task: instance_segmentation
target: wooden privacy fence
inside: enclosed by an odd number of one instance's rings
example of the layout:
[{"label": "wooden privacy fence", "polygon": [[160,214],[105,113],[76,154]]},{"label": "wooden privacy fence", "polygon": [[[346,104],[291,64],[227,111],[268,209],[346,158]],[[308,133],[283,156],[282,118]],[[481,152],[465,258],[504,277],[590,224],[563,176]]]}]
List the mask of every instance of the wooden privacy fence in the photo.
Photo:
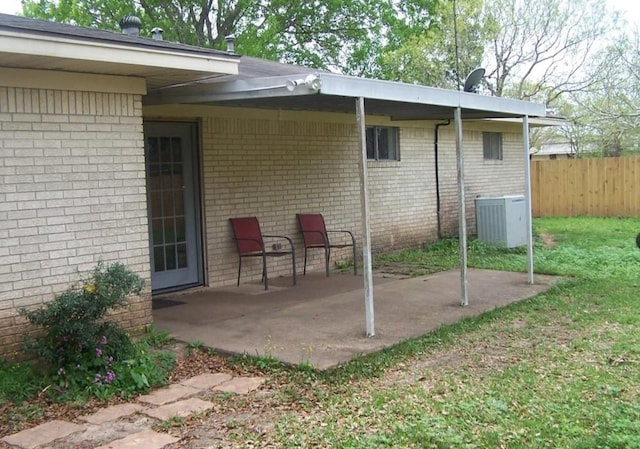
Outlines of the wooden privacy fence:
[{"label": "wooden privacy fence", "polygon": [[598,158],[540,161],[531,161],[532,201],[533,217],[566,216],[619,216],[623,217],[640,216],[640,157],[629,158]]}]

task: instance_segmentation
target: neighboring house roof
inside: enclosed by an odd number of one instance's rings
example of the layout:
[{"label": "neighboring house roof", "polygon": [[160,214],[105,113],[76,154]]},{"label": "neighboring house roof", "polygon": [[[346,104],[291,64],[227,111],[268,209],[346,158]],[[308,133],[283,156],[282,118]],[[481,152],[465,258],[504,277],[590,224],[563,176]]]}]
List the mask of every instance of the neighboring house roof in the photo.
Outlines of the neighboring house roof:
[{"label": "neighboring house roof", "polygon": [[570,142],[556,142],[554,143],[546,143],[541,145],[539,149],[533,148],[531,150],[531,154],[539,156],[560,155],[575,155],[575,150],[573,146]]},{"label": "neighboring house roof", "polygon": [[59,70],[103,74],[145,77],[151,89],[191,81],[211,76],[237,73],[238,56],[221,51],[120,33],[45,21],[4,14],[0,14],[0,63],[3,67]]}]

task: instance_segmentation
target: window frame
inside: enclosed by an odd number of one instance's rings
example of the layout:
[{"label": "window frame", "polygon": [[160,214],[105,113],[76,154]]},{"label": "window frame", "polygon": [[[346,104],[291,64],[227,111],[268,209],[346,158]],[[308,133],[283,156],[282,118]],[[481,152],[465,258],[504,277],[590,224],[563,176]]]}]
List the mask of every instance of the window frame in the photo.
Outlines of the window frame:
[{"label": "window frame", "polygon": [[503,161],[503,134],[500,132],[482,132],[483,140],[483,160],[488,161]]},{"label": "window frame", "polygon": [[[367,125],[365,130],[367,151],[367,161],[391,162],[396,161],[394,162],[400,161],[400,128],[398,127],[374,125]],[[383,130],[392,133],[392,140],[389,141],[393,143],[393,157],[380,157],[380,137]],[[375,138],[373,142],[373,158],[369,157],[370,141],[370,132],[373,131],[373,135]],[[387,153],[391,153],[392,148],[389,148]]]}]

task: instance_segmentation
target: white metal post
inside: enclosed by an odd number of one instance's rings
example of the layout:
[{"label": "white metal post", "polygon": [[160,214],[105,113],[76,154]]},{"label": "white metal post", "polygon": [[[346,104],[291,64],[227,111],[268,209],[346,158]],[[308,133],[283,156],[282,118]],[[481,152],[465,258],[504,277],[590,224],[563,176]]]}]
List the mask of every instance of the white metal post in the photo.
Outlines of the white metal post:
[{"label": "white metal post", "polygon": [[372,271],[371,252],[371,242],[369,220],[368,191],[367,160],[366,134],[364,100],[363,96],[356,99],[356,115],[359,141],[361,152],[359,160],[361,218],[363,234],[363,264],[365,299],[366,327],[366,335],[372,338],[375,334]]},{"label": "white metal post", "polygon": [[530,147],[529,134],[529,116],[525,115],[523,118],[523,135],[524,157],[525,191],[526,217],[527,241],[527,259],[528,281],[529,285],[534,283],[533,243],[532,218],[531,185],[530,161],[529,154]]},{"label": "white metal post", "polygon": [[460,265],[461,287],[461,306],[468,306],[467,279],[467,241],[466,218],[465,196],[464,183],[464,167],[463,144],[462,129],[461,108],[457,107],[454,112],[456,136],[457,175],[458,187],[458,204],[459,226],[459,243]]}]

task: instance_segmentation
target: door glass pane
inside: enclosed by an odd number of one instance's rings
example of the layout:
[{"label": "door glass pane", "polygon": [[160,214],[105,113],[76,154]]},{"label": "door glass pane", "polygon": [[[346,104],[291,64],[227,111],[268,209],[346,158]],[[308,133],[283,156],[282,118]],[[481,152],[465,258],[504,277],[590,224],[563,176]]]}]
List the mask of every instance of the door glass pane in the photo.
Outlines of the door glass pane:
[{"label": "door glass pane", "polygon": [[165,218],[164,222],[165,242],[166,243],[174,243],[175,241],[175,233],[174,218],[172,217],[170,218]]},{"label": "door glass pane", "polygon": [[188,264],[187,263],[187,252],[186,243],[182,243],[177,245],[177,256],[178,268],[186,268]]},{"label": "door glass pane", "polygon": [[165,190],[171,189],[172,185],[171,176],[171,169],[170,164],[162,164],[161,167],[161,172],[160,176],[161,182],[161,188]]},{"label": "door glass pane", "polygon": [[185,217],[176,216],[175,219],[175,232],[176,242],[182,242],[186,241],[185,229],[186,225],[185,221]]},{"label": "door glass pane", "polygon": [[149,191],[150,202],[150,206],[151,212],[152,217],[162,217],[162,193],[158,191]]},{"label": "door glass pane", "polygon": [[164,243],[162,220],[163,219],[152,219],[152,245],[159,245]]},{"label": "door glass pane", "polygon": [[164,257],[164,247],[162,246],[154,246],[153,248],[154,258],[153,256],[154,262],[154,271],[156,272],[160,272],[165,270]]},{"label": "door glass pane", "polygon": [[174,212],[177,216],[182,215],[184,215],[184,195],[182,190],[178,190],[180,191],[174,191],[173,196],[174,194]]},{"label": "door glass pane", "polygon": [[182,150],[181,139],[177,138],[173,138],[175,139],[172,139],[172,162],[177,163],[183,162],[182,161]]},{"label": "door glass pane", "polygon": [[167,270],[171,270],[176,269],[176,246],[174,245],[167,245],[165,248],[166,268]]},{"label": "door glass pane", "polygon": [[148,145],[148,159],[151,164],[158,163],[160,162],[160,155],[158,145],[158,139],[151,137],[147,139]]},{"label": "door glass pane", "polygon": [[163,137],[159,138],[160,148],[160,162],[165,163],[171,163],[171,147],[170,138]]},{"label": "door glass pane", "polygon": [[161,171],[161,164],[149,164],[149,185],[151,190],[156,190],[161,188],[161,179],[160,175]]},{"label": "door glass pane", "polygon": [[175,189],[182,189],[184,185],[183,173],[183,169],[182,164],[173,164],[173,183],[172,187]]}]

